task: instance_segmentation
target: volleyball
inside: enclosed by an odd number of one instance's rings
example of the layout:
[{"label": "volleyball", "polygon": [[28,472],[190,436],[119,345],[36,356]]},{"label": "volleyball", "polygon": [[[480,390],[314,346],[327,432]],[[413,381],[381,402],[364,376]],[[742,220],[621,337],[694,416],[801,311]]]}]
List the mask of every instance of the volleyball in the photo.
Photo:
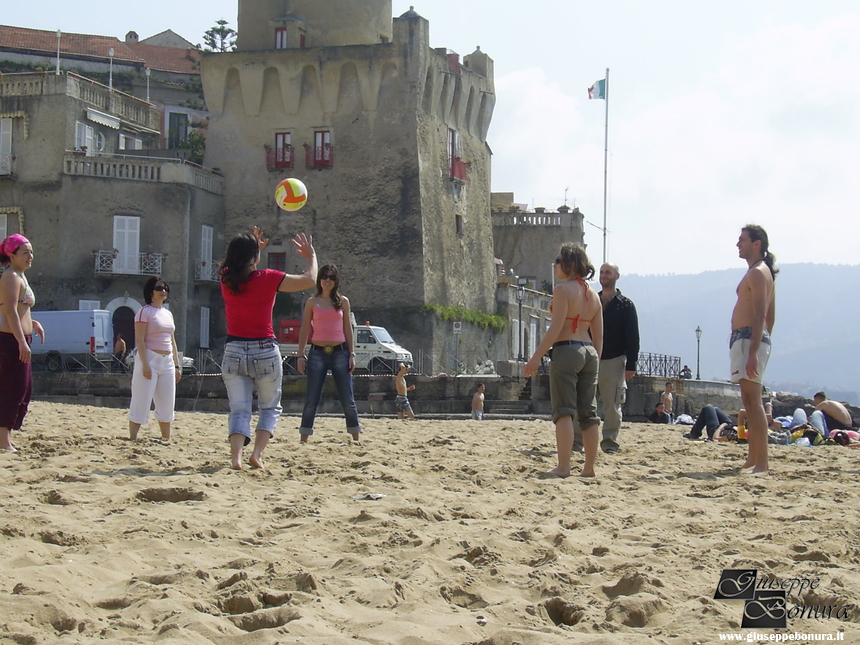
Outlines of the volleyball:
[{"label": "volleyball", "polygon": [[303,182],[294,178],[287,178],[278,183],[275,192],[275,201],[280,208],[287,211],[297,211],[303,207],[307,201],[307,189]]}]

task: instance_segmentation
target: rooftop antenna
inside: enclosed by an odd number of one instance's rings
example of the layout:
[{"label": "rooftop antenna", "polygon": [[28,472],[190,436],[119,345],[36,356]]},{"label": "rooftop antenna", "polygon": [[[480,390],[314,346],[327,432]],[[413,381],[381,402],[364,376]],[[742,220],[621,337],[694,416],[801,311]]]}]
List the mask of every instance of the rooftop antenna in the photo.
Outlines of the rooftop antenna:
[{"label": "rooftop antenna", "polygon": [[564,206],[567,206],[567,195],[569,188],[570,187],[566,187],[564,190]]}]

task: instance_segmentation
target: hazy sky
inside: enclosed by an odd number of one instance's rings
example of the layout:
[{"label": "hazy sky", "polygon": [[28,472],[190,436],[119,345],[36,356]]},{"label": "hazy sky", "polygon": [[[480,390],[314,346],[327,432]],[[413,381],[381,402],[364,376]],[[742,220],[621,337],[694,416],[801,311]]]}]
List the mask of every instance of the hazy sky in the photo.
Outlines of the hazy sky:
[{"label": "hazy sky", "polygon": [[[687,0],[572,2],[533,0],[525,5],[501,0],[393,0],[393,15],[401,15],[412,4],[431,24],[431,45],[469,54],[478,45],[494,59],[497,101],[489,138],[493,156],[493,191],[513,191],[517,202],[554,209],[565,202],[579,207],[587,218],[586,239],[593,262],[602,261],[603,182],[604,102],[587,99],[587,88],[610,68],[608,259],[620,265],[623,273],[688,273],[742,266],[734,246],[741,225],[751,221],[765,226],[778,261],[859,264],[860,131],[860,6],[855,1],[729,0],[707,6]],[[92,0],[86,4],[47,0],[37,3],[5,3],[1,22],[17,26],[122,37],[131,29],[144,38],[169,28],[194,42],[221,16],[236,27],[236,0],[186,4],[158,0],[121,4]]]}]

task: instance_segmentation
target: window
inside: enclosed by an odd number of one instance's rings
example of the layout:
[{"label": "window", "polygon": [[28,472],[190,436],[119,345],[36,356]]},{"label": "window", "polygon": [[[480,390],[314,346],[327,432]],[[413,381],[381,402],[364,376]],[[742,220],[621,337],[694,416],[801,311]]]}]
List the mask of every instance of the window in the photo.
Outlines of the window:
[{"label": "window", "polygon": [[0,118],[0,175],[8,175],[12,173],[12,118]]},{"label": "window", "polygon": [[369,330],[358,330],[356,333],[356,344],[372,344],[376,342],[372,334]]},{"label": "window", "polygon": [[268,268],[274,270],[286,272],[286,252],[268,252]]},{"label": "window", "polygon": [[537,341],[537,335],[538,319],[534,317],[530,319],[529,332],[529,343],[528,354],[529,356],[533,355],[536,350],[538,342]]},{"label": "window", "polygon": [[92,156],[95,151],[95,146],[94,141],[95,135],[94,130],[92,127],[80,122],[76,122],[76,128],[75,149],[86,151],[87,156]]},{"label": "window", "polygon": [[293,149],[291,143],[291,132],[280,132],[275,134],[275,151],[274,168],[293,168]]},{"label": "window", "polygon": [[0,240],[6,239],[7,235],[7,215],[3,212],[0,216]]},{"label": "window", "polygon": [[308,157],[306,161],[306,165],[313,168],[326,167],[331,167],[333,164],[333,149],[331,143],[331,132],[328,130],[316,130],[314,133],[314,143],[312,148],[308,148],[307,153]]},{"label": "window", "polygon": [[178,148],[182,146],[189,130],[189,122],[188,115],[184,113],[171,112],[168,117],[168,140],[167,145],[168,149]]},{"label": "window", "polygon": [[200,307],[200,347],[204,349],[208,349],[210,345],[210,309],[207,307]]},{"label": "window", "polygon": [[79,300],[79,310],[83,311],[86,310],[95,310],[100,309],[100,300]]},{"label": "window", "polygon": [[459,132],[450,128],[448,131],[448,161],[450,178],[464,183],[466,179],[466,165],[461,158],[461,142]]},{"label": "window", "polygon": [[201,255],[200,257],[205,266],[210,266],[212,262],[213,230],[213,226],[203,225],[201,228]]},{"label": "window", "polygon": [[113,271],[117,273],[124,273],[135,274],[139,273],[139,256],[140,218],[132,216],[114,216],[113,246],[117,253],[113,263]]},{"label": "window", "polygon": [[306,37],[305,33],[300,33],[300,48],[305,48],[306,46]]},{"label": "window", "polygon": [[512,319],[511,324],[511,339],[512,343],[511,347],[512,351],[512,357],[515,358],[519,356],[520,350],[520,325],[518,319]]},{"label": "window", "polygon": [[464,231],[464,227],[463,225],[464,219],[462,215],[456,215],[455,218],[456,227],[456,231],[458,235],[462,235]]},{"label": "window", "polygon": [[287,28],[283,27],[275,28],[275,49],[279,50],[287,48]]},{"label": "window", "polygon": [[140,150],[143,148],[142,144],[142,140],[123,134],[119,134],[119,150]]}]

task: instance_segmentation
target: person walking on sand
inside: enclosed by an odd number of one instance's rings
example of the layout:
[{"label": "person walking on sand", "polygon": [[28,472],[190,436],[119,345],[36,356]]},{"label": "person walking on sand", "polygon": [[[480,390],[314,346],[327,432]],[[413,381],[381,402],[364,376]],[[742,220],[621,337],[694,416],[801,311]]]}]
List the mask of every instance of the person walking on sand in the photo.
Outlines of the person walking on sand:
[{"label": "person walking on sand", "polygon": [[576,415],[582,434],[586,458],[579,476],[593,478],[597,451],[599,419],[596,410],[596,394],[599,361],[603,342],[603,312],[598,294],[584,282],[594,276],[594,269],[582,247],[569,243],[562,246],[554,265],[555,279],[562,282],[554,287],[551,308],[551,324],[533,355],[525,365],[524,374],[528,378],[536,375],[543,356],[551,349],[550,386],[552,405],[552,417],[555,424],[558,455],[558,465],[546,474],[567,478],[571,473],[571,456],[574,438],[573,416]]},{"label": "person walking on sand", "polygon": [[398,419],[404,419],[405,416],[411,419],[416,419],[407,396],[407,392],[415,390],[415,384],[407,387],[406,380],[406,376],[408,372],[408,366],[404,363],[400,363],[398,372],[395,377],[396,394],[395,404],[398,411]]},{"label": "person walking on sand", "polygon": [[[308,376],[306,398],[301,421],[300,442],[307,443],[309,436],[313,434],[315,418],[328,371],[331,371],[346,420],[346,430],[355,442],[359,442],[361,430],[353,390],[352,374],[355,364],[354,341],[350,312],[350,301],[338,292],[339,274],[335,265],[327,264],[320,268],[316,281],[317,293],[306,302],[300,331],[297,364],[299,372]],[[310,352],[304,352],[310,337]]]},{"label": "person walking on sand", "polygon": [[471,402],[471,416],[473,420],[483,421],[484,413],[485,387],[483,383],[478,383],[475,392],[472,397]]},{"label": "person walking on sand", "polygon": [[23,235],[13,234],[0,241],[0,262],[6,268],[0,277],[0,450],[12,452],[18,451],[11,438],[12,431],[19,431],[27,414],[32,394],[31,345],[33,332],[40,337],[41,343],[46,342],[43,326],[31,317],[31,310],[35,302],[35,297],[24,274],[32,265],[34,255],[32,245]]},{"label": "person walking on sand", "polygon": [[144,286],[143,292],[146,305],[137,312],[134,325],[137,354],[134,363],[131,385],[131,400],[128,416],[129,438],[136,441],[141,426],[148,422],[150,409],[154,402],[154,416],[158,422],[163,440],[171,439],[171,424],[175,417],[175,398],[176,384],[181,380],[181,365],[174,336],[175,326],[172,314],[164,305],[169,296],[170,286],[160,277],[155,276],[148,279]]},{"label": "person walking on sand", "polygon": [[748,270],[737,287],[737,302],[732,313],[731,322],[732,331],[729,343],[731,362],[731,381],[740,385],[743,406],[746,411],[747,437],[749,449],[748,457],[741,467],[742,472],[763,472],[768,470],[768,424],[762,400],[762,379],[771,351],[771,336],[775,321],[775,288],[774,279],[779,270],[774,267],[775,257],[769,250],[768,235],[761,226],[751,224],[742,228],[737,244],[740,258],[748,262]]},{"label": "person walking on sand", "polygon": [[220,275],[222,296],[224,300],[227,325],[227,338],[222,365],[222,372],[230,406],[228,429],[231,452],[231,469],[241,470],[243,446],[250,444],[253,394],[256,389],[259,413],[254,446],[249,462],[253,468],[263,468],[262,454],[274,432],[282,410],[281,401],[283,369],[279,346],[273,329],[272,314],[278,292],[298,292],[313,286],[317,268],[317,260],[311,237],[302,233],[296,234],[292,242],[298,254],[307,259],[307,269],[302,275],[291,275],[275,270],[257,270],[261,252],[269,242],[255,226],[252,234],[239,235],[230,242]]},{"label": "person walking on sand", "polygon": [[[598,295],[603,309],[604,343],[599,366],[598,392],[603,404],[604,419],[600,448],[607,454],[616,454],[619,449],[618,438],[622,422],[622,408],[626,400],[627,381],[634,376],[640,347],[638,317],[635,304],[615,287],[621,275],[618,265],[605,263],[600,267],[599,280],[602,288]],[[575,426],[574,450],[581,451],[582,439],[579,428]]]}]

